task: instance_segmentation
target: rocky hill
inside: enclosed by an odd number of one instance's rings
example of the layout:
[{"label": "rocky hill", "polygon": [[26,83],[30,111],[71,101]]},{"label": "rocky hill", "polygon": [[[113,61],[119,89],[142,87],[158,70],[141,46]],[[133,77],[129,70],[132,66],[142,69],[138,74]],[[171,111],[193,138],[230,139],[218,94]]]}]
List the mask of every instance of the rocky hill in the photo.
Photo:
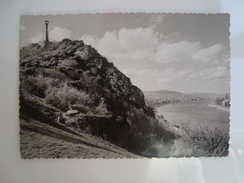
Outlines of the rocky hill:
[{"label": "rocky hill", "polygon": [[[166,129],[157,119],[152,108],[149,107],[145,104],[143,92],[137,87],[132,84],[129,78],[122,73],[110,62],[89,45],[85,45],[82,41],[73,41],[65,38],[63,41],[52,43],[47,41],[44,46],[37,44],[31,44],[20,49],[20,137],[21,153],[22,157],[27,158],[49,157],[53,158],[60,157],[70,157],[66,153],[62,153],[61,142],[71,143],[77,151],[77,144],[81,147],[86,146],[93,147],[98,141],[101,145],[98,148],[102,149],[103,153],[89,156],[86,154],[94,153],[92,148],[81,155],[71,155],[71,157],[104,157],[104,151],[113,151],[114,155],[108,155],[107,158],[111,157],[138,157],[129,153],[129,151],[146,157],[157,156],[157,150],[153,145],[155,141],[165,144],[182,137],[182,133],[177,130]],[[43,149],[47,148],[48,143],[52,147],[52,152],[50,156],[38,154],[34,155],[37,147]],[[30,136],[35,136],[35,141],[30,143]],[[56,139],[55,143],[49,143],[51,139]],[[91,144],[88,139],[93,139]],[[121,155],[115,156],[116,153]],[[169,156],[166,152],[165,156]]]}]

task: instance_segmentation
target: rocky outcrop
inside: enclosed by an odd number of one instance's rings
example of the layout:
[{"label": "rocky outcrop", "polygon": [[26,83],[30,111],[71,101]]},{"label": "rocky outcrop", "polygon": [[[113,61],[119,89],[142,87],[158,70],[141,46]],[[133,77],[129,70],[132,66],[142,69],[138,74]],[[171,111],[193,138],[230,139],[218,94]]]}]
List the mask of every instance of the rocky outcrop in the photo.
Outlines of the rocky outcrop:
[{"label": "rocky outcrop", "polygon": [[[72,127],[73,129],[101,137],[117,145],[135,153],[140,154],[146,146],[150,145],[153,139],[168,141],[178,138],[181,134],[176,134],[165,128],[156,118],[152,109],[145,104],[144,95],[140,89],[132,84],[129,78],[121,72],[110,62],[89,45],[85,45],[83,41],[73,41],[69,39],[65,39],[62,41],[48,44],[44,47],[38,44],[31,44],[21,49],[20,54],[20,112],[32,118],[45,123],[65,125]],[[71,93],[69,96],[67,92]]]},{"label": "rocky outcrop", "polygon": [[58,70],[60,72],[65,74],[71,81],[75,81],[78,88],[80,82],[82,82],[81,78],[81,74],[86,74],[89,78],[93,78],[93,82],[97,82],[99,84],[103,87],[111,91],[119,100],[123,101],[128,102],[136,107],[145,111],[147,110],[144,99],[144,95],[142,91],[131,83],[130,79],[117,69],[113,64],[108,62],[106,58],[101,56],[95,49],[88,45],[86,45],[81,41],[72,41],[68,39],[64,39],[63,41],[55,43],[50,43],[48,47],[44,48],[37,44],[32,44],[28,46],[21,49],[20,54],[20,68],[24,70],[25,74],[34,75],[37,71],[40,73],[47,68],[52,69]]}]

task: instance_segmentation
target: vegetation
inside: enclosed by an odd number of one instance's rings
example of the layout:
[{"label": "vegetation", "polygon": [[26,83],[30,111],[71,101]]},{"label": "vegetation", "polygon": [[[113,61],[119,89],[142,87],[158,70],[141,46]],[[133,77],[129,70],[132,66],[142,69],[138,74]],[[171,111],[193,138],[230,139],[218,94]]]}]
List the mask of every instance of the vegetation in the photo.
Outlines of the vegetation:
[{"label": "vegetation", "polygon": [[211,129],[206,126],[199,126],[194,130],[190,129],[189,125],[183,124],[179,127],[183,130],[189,135],[189,138],[175,138],[174,140],[167,143],[160,138],[158,138],[152,141],[150,146],[148,146],[144,153],[147,155],[152,155],[157,154],[158,157],[210,157],[217,156],[215,157],[223,156],[227,156],[229,152],[228,153],[229,143],[229,134],[224,132],[217,128]]},{"label": "vegetation", "polygon": [[86,133],[82,133],[82,135],[74,133],[69,133],[63,129],[57,128],[48,124],[42,123],[39,121],[34,120],[25,115],[21,115],[20,124],[21,125],[20,132],[20,145],[21,157],[26,159],[39,158],[126,158],[140,158],[140,156],[135,155],[123,149],[118,147],[99,137],[96,137],[90,134]]},{"label": "vegetation", "polygon": [[[22,113],[27,116],[43,123],[50,123],[57,126],[60,126],[54,122],[60,122],[59,117],[65,116],[61,119],[67,121],[61,124],[69,126],[74,130],[103,138],[119,146],[137,154],[149,157],[153,157],[157,156],[166,157],[174,155],[196,156],[207,155],[225,155],[228,148],[226,144],[228,137],[224,136],[221,131],[211,131],[207,129],[199,129],[195,131],[191,131],[185,126],[182,127],[190,137],[189,141],[184,140],[181,136],[165,129],[162,123],[156,119],[153,107],[145,105],[144,95],[140,89],[132,85],[129,79],[91,47],[86,45],[81,41],[73,41],[66,39],[60,42],[54,43],[44,48],[37,44],[32,44],[21,49],[20,54],[20,104]],[[33,123],[25,123],[25,128],[29,128]],[[43,140],[48,140],[39,136],[37,137],[41,139],[41,144],[45,144]],[[69,111],[76,112],[69,116],[67,115]],[[30,136],[23,132],[24,136],[29,139]],[[186,150],[188,151],[181,151],[181,147]],[[41,129],[36,131],[43,133]],[[29,94],[23,97],[24,93]],[[26,152],[22,147],[21,151]],[[55,145],[50,142],[50,146]]]},{"label": "vegetation", "polygon": [[[133,152],[140,154],[144,151],[145,147],[149,146],[153,141],[161,139],[166,142],[167,141],[175,139],[175,136],[163,129],[162,125],[154,118],[147,115],[142,109],[138,109],[127,102],[118,100],[111,92],[103,88],[98,84],[85,76],[81,76],[82,80],[75,88],[73,83],[54,77],[49,77],[55,74],[44,75],[39,73],[35,75],[21,75],[21,80],[20,89],[27,91],[43,99],[45,103],[59,109],[64,112],[68,111],[71,108],[77,110],[81,113],[85,114],[89,113],[98,114],[113,114],[113,118],[107,120],[106,124],[108,129],[118,130],[118,133],[106,130],[106,134],[102,133],[101,136],[105,136],[111,141],[119,144],[123,147],[125,147]],[[148,113],[153,116],[154,112],[152,108],[148,107]],[[120,124],[122,124],[121,129],[113,122],[118,120]],[[115,135],[128,140],[126,142],[122,139],[116,140]],[[157,156],[157,154],[149,153],[152,155],[145,155],[148,156]],[[104,104],[101,106],[101,99],[103,99]],[[104,125],[103,123],[98,121],[99,125]]]},{"label": "vegetation", "polygon": [[45,92],[45,100],[44,100],[46,103],[51,105],[63,111],[68,111],[71,106],[73,105],[80,106],[81,109],[81,105],[86,106],[92,106],[92,102],[88,94],[87,95],[84,91],[78,90],[77,89],[73,87],[68,85],[67,82],[63,82],[57,87],[48,87]]},{"label": "vegetation", "polygon": [[198,157],[203,156],[227,156],[228,154],[229,142],[229,134],[224,132],[220,129],[219,128],[211,129],[209,127],[205,126],[198,125],[196,129],[195,130],[191,130],[189,126],[190,125],[182,124],[181,127],[189,136],[191,140],[185,141],[181,141],[183,140],[177,141],[175,142],[176,146],[173,151],[171,155],[179,155],[181,152],[181,155],[186,156],[194,156]]}]

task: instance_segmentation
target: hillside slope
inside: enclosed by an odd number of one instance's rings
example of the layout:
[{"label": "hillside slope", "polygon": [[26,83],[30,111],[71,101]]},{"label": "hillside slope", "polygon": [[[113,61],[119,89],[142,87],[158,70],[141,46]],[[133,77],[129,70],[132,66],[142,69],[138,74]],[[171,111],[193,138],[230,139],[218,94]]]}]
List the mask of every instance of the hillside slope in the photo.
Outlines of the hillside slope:
[{"label": "hillside slope", "polygon": [[[58,151],[62,139],[66,143],[82,144],[86,145],[87,141],[77,140],[68,141],[74,134],[75,130],[76,138],[80,138],[78,134],[82,133],[94,137],[93,140],[98,139],[103,139],[103,143],[116,144],[116,148],[121,147],[123,152],[129,151],[144,156],[158,156],[157,149],[153,146],[155,142],[163,144],[168,144],[178,138],[182,138],[182,134],[175,130],[165,129],[165,125],[157,120],[153,110],[145,104],[144,96],[141,90],[132,84],[129,78],[119,71],[112,63],[108,62],[106,58],[101,56],[95,49],[81,41],[73,41],[65,38],[63,41],[53,43],[49,42],[44,46],[37,44],[31,44],[25,47],[20,50],[20,119],[21,139],[20,143],[22,156],[26,158],[32,158],[33,156],[27,153],[28,146],[22,146],[27,143],[30,136],[29,132],[35,133],[36,139],[46,139],[49,143],[48,139],[56,138],[58,142],[53,148]],[[52,130],[45,130],[38,128],[44,124],[46,129],[52,128]],[[135,157],[133,155],[125,153],[123,157]],[[78,155],[73,157],[92,157],[87,155]],[[74,131],[69,131],[65,136],[68,128]],[[54,131],[58,136],[52,136]],[[41,155],[33,157],[43,157]],[[113,155],[108,157],[117,157]],[[46,143],[42,143],[44,147]]]},{"label": "hillside slope", "polygon": [[44,123],[30,118],[24,115],[22,115],[20,119],[20,145],[21,157],[26,159],[39,158],[141,158],[141,156],[136,155],[125,150],[98,137],[89,134],[82,131],[77,132],[71,128],[61,124],[59,127]]}]

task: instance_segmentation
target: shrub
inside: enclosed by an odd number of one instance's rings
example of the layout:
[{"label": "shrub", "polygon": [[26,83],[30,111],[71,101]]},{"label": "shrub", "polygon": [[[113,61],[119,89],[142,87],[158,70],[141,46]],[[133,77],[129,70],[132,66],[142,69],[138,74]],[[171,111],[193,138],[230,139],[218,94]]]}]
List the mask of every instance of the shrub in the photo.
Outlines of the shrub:
[{"label": "shrub", "polygon": [[43,69],[42,71],[42,75],[46,77],[57,78],[58,79],[65,80],[66,79],[66,75],[62,73],[55,69]]},{"label": "shrub", "polygon": [[185,124],[184,124],[182,125],[181,126],[181,130],[182,129],[190,136],[191,140],[187,142],[184,143],[186,146],[192,149],[192,155],[197,156],[226,156],[228,155],[229,141],[229,134],[224,132],[220,129],[219,128],[211,129],[207,126],[204,126],[198,125],[195,130],[191,130],[189,126]]},{"label": "shrub", "polygon": [[65,82],[58,87],[50,87],[46,90],[45,95],[46,93],[45,102],[52,105],[57,108],[58,108],[63,111],[67,111],[69,109],[70,105],[79,104],[87,106],[91,105],[92,102],[89,96],[89,95],[82,91],[70,86]]},{"label": "shrub", "polygon": [[43,56],[44,52],[44,49],[37,43],[32,43],[34,44],[29,44],[29,45],[22,48],[21,47],[20,54],[20,60],[23,61],[25,59],[30,57],[34,59],[34,58],[38,58]]},{"label": "shrub", "polygon": [[107,108],[105,104],[101,105],[100,103],[100,105],[96,107],[95,112],[97,112],[99,114],[107,114],[108,112]]},{"label": "shrub", "polygon": [[129,132],[132,138],[135,143],[134,145],[139,152],[143,155],[151,157],[154,156],[158,156],[160,152],[158,148],[158,144],[160,144],[160,146],[164,146],[174,141],[175,137],[175,135],[168,131],[164,129],[164,128],[160,122],[156,119],[145,114],[143,110],[138,109],[134,107],[131,107],[126,114],[126,118],[128,123],[129,123]]},{"label": "shrub", "polygon": [[[195,156],[193,157],[210,156],[228,156],[228,150],[229,146],[228,141],[229,141],[229,137],[228,133],[224,133],[219,129],[211,129],[206,126],[199,126],[194,130],[190,129],[189,125],[181,124],[181,129],[185,131],[189,135],[190,139],[176,138],[175,139],[169,136],[168,137],[171,141],[164,140],[167,138],[167,132],[165,133],[161,128],[155,127],[160,130],[158,132],[152,131],[151,137],[149,145],[145,150],[143,154],[146,156],[170,157],[190,157]],[[157,138],[164,132],[165,137]],[[159,123],[155,123],[156,127]]]},{"label": "shrub", "polygon": [[21,76],[20,79],[20,89],[23,89],[29,92],[30,93],[42,98],[46,97],[45,96],[45,92],[48,87],[52,87],[57,86],[60,84],[60,81],[61,80],[48,77],[42,76],[44,75],[39,75],[35,76],[31,75],[32,76]]}]

